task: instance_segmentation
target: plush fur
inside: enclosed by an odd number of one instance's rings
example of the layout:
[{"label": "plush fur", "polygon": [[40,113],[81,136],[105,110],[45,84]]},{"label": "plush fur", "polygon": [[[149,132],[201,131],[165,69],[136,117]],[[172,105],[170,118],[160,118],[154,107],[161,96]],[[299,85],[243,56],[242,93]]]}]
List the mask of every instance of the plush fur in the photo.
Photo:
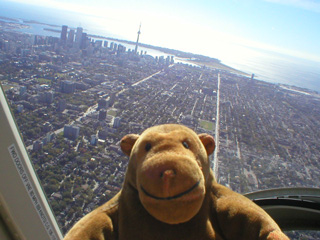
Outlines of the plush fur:
[{"label": "plush fur", "polygon": [[251,239],[272,240],[284,240],[288,239],[281,231],[278,226],[266,212],[247,198],[217,183],[209,166],[208,156],[213,153],[215,146],[214,140],[212,136],[205,134],[198,135],[187,127],[172,124],[152,127],[143,132],[141,136],[132,134],[125,136],[121,141],[121,150],[130,157],[129,163],[122,190],[112,199],[83,218],[66,235],[65,240],[182,240],[203,240],[224,239],[247,240]]}]

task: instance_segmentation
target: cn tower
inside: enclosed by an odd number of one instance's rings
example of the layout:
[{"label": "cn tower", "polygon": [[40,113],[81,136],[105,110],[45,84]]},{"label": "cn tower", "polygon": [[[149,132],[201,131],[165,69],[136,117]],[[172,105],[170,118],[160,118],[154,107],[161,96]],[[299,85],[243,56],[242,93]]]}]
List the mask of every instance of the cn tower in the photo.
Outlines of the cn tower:
[{"label": "cn tower", "polygon": [[135,48],[135,54],[136,54],[138,49],[139,37],[141,33],[140,28],[141,30],[141,22],[140,24],[138,34]]}]

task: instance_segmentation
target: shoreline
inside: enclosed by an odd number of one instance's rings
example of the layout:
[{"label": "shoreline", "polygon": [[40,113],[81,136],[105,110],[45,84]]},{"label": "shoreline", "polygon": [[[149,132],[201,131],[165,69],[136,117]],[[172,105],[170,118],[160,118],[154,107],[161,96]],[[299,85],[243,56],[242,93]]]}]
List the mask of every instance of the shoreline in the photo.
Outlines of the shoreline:
[{"label": "shoreline", "polygon": [[200,66],[204,66],[209,68],[222,70],[230,72],[235,74],[242,75],[247,77],[251,77],[251,74],[247,73],[231,67],[220,62],[215,61],[211,61],[207,62],[206,61],[202,61],[199,59],[182,59],[187,63],[194,64]]}]

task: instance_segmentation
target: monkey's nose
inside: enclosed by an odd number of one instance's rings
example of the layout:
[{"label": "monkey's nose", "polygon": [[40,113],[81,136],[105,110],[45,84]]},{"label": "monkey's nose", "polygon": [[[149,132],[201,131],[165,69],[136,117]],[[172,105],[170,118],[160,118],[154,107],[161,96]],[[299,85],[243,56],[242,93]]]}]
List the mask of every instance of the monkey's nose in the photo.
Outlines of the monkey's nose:
[{"label": "monkey's nose", "polygon": [[166,170],[162,172],[161,171],[160,177],[164,180],[174,178],[176,175],[176,171],[172,169],[168,169]]},{"label": "monkey's nose", "polygon": [[169,197],[171,193],[172,189],[172,187],[173,179],[174,179],[176,175],[176,171],[173,169],[168,169],[161,172],[160,177],[162,181],[163,191],[164,196]]}]

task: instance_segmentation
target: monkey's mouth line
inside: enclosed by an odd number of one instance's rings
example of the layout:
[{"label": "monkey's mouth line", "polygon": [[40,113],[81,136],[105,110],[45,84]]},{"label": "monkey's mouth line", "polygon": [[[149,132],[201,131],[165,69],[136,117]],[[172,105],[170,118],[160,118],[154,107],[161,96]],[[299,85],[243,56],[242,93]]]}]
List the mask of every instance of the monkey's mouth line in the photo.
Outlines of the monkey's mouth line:
[{"label": "monkey's mouth line", "polygon": [[197,183],[187,190],[183,192],[173,196],[167,197],[158,197],[151,194],[146,191],[143,187],[142,185],[141,188],[141,189],[146,196],[147,194],[147,196],[157,200],[171,200],[179,198],[189,193],[199,186],[200,182],[200,179]]}]

